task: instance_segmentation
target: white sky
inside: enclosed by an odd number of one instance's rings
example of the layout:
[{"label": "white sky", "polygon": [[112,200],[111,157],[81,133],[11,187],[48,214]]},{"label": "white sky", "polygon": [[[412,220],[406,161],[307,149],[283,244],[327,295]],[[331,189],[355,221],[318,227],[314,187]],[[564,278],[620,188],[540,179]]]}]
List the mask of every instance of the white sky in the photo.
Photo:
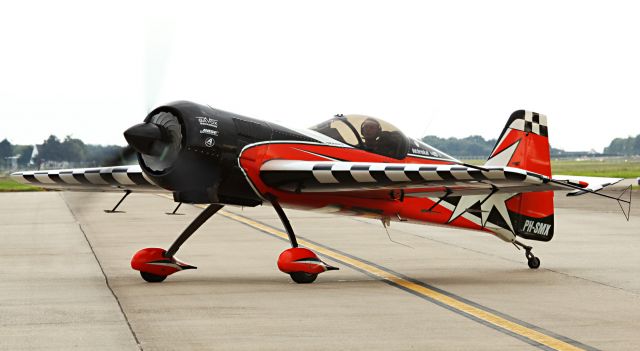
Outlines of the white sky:
[{"label": "white sky", "polygon": [[330,1],[283,1],[174,2],[174,7],[159,2],[111,1],[106,2],[24,1],[3,2],[0,6],[0,137],[19,144],[39,143],[52,133],[62,138],[68,133],[89,143],[125,144],[122,131],[143,119],[149,106],[184,98],[243,115],[304,127],[313,125],[338,113],[357,113],[380,117],[400,127],[407,135],[418,137],[427,134],[462,137],[474,134],[496,139],[512,110],[524,108],[548,115],[552,146],[570,150],[603,149],[612,138],[639,134],[640,66],[640,6],[632,2],[544,1]]}]

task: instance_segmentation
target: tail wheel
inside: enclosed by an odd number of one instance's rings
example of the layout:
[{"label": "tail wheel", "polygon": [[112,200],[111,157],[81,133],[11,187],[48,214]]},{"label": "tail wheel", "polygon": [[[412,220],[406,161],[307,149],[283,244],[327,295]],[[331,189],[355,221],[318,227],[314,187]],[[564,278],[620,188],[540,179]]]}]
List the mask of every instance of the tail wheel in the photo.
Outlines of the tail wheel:
[{"label": "tail wheel", "polygon": [[157,283],[161,282],[165,280],[167,276],[163,276],[145,272],[141,271],[140,270],[140,274],[143,279],[148,282],[153,283]]},{"label": "tail wheel", "polygon": [[299,284],[307,284],[311,283],[315,281],[318,275],[319,274],[315,274],[303,272],[291,272],[293,273],[289,273],[293,281]]}]

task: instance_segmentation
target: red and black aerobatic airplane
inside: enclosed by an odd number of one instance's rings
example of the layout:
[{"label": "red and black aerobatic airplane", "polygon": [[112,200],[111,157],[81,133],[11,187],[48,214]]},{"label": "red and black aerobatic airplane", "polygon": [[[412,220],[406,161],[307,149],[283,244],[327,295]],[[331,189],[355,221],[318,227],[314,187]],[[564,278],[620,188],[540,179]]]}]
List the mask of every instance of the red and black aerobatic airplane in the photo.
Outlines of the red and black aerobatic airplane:
[{"label": "red and black aerobatic airplane", "polygon": [[554,191],[569,191],[568,195],[594,194],[617,200],[628,220],[631,198],[612,197],[597,191],[622,179],[609,178],[552,176],[546,115],[520,110],[511,115],[486,163],[480,166],[466,164],[418,140],[409,138],[392,125],[379,119],[358,115],[338,115],[307,130],[290,129],[276,124],[234,114],[191,102],[179,101],[159,107],[149,113],[144,122],[128,129],[123,135],[137,156],[139,165],[78,169],[16,172],[10,176],[17,181],[54,189],[86,191],[117,191],[125,194],[116,207],[132,192],[171,192],[177,203],[209,204],[167,249],[143,248],[132,257],[131,265],[148,282],[159,282],[175,272],[194,267],[177,260],[175,255],[179,248],[200,226],[225,205],[248,206],[270,204],[279,216],[289,236],[292,248],[285,250],[278,259],[278,268],[298,283],[312,283],[318,274],[335,268],[321,261],[313,251],[298,246],[296,235],[282,207],[380,219],[385,227],[392,221],[451,226],[486,232],[525,250],[529,267],[536,270],[541,262],[519,238],[549,242],[554,234]]}]

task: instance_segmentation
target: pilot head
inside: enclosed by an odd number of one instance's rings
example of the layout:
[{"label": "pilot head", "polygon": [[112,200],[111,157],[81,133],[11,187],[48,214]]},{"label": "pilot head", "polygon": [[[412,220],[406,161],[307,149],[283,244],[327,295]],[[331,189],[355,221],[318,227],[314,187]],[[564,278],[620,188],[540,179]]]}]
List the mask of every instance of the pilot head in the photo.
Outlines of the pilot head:
[{"label": "pilot head", "polygon": [[366,143],[375,142],[380,135],[382,130],[380,123],[375,119],[371,118],[367,118],[361,125],[361,133]]}]

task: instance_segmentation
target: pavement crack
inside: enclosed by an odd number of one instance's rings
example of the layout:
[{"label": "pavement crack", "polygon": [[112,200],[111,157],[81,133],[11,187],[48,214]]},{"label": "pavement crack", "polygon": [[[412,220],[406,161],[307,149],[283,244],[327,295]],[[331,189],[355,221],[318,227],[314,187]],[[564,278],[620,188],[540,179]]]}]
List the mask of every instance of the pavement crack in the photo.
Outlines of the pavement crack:
[{"label": "pavement crack", "polygon": [[104,278],[107,287],[116,301],[120,311],[137,346],[140,351],[143,351],[143,349],[139,339],[137,335],[133,329],[128,317],[124,309],[120,300],[111,285],[108,277],[96,253],[92,244],[83,228],[81,223],[79,222],[75,213],[66,200],[60,193],[60,196],[70,212],[78,226],[84,237],[84,238],[88,245],[97,263]]}]

